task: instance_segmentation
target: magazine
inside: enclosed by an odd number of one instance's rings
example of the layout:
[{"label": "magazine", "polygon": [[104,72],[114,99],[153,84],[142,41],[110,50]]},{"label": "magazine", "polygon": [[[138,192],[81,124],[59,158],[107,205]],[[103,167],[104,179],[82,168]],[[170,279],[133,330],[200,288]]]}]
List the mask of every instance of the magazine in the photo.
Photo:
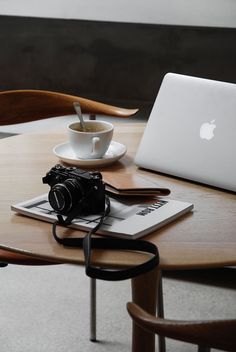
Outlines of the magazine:
[{"label": "magazine", "polygon": [[[97,233],[103,235],[108,235],[113,237],[126,238],[131,238],[136,239],[144,236],[172,221],[193,209],[193,204],[171,199],[157,198],[141,199],[136,197],[127,199],[110,197],[111,209],[109,214],[104,221]],[[44,194],[40,196],[27,201],[16,204],[11,206],[11,209],[16,212],[27,216],[52,223],[57,220],[57,213],[53,210],[48,201],[48,194]],[[81,215],[74,219],[70,227],[80,230],[87,231],[96,226],[100,219],[101,215],[97,214],[98,215]]]}]

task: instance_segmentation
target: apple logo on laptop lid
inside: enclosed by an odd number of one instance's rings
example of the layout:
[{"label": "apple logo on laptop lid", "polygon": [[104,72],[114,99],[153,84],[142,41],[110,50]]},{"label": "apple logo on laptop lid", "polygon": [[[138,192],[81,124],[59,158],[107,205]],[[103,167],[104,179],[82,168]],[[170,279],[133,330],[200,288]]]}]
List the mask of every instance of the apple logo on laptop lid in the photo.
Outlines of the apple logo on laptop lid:
[{"label": "apple logo on laptop lid", "polygon": [[210,122],[206,122],[201,125],[200,130],[200,138],[202,139],[211,140],[214,136],[214,129],[216,128],[215,121],[216,120],[211,120]]}]

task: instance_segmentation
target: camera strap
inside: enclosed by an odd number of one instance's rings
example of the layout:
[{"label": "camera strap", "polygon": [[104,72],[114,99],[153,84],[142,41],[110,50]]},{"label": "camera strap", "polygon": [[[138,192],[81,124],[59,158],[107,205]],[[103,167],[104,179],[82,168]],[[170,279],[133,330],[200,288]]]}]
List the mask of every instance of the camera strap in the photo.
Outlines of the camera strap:
[{"label": "camera strap", "polygon": [[[58,243],[68,247],[83,248],[85,260],[85,270],[87,275],[92,278],[111,281],[115,281],[129,279],[147,272],[151,270],[159,264],[159,257],[158,248],[153,244],[144,240],[138,240],[107,238],[93,238],[92,235],[95,234],[102,224],[104,219],[110,213],[110,201],[107,195],[105,199],[106,203],[106,207],[98,223],[94,228],[90,230],[84,238],[62,238],[57,235],[56,228],[59,224],[59,226],[69,227],[73,221],[72,216],[69,216],[64,220],[62,216],[58,214],[58,220],[53,223],[52,232],[55,239]],[[91,255],[93,249],[122,250],[127,251],[144,252],[150,254],[150,258],[146,261],[140,264],[126,268],[109,268],[97,266],[91,263]],[[73,214],[74,219],[78,214]]]}]

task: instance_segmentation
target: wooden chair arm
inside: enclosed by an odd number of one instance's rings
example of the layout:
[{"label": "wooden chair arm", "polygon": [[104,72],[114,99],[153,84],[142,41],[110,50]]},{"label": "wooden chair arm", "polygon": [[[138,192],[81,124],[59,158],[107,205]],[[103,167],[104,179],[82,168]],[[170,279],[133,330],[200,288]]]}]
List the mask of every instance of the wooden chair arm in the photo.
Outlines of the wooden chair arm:
[{"label": "wooden chair arm", "polygon": [[32,266],[43,265],[49,265],[60,264],[62,263],[53,262],[37,258],[32,257],[27,255],[19,254],[20,253],[11,252],[7,250],[0,249],[0,263],[12,264],[21,265],[28,265]]},{"label": "wooden chair arm", "polygon": [[156,333],[156,334],[174,339],[191,343],[206,347],[209,347],[221,349],[228,351],[236,351],[236,320],[227,320],[193,321],[183,321],[163,319],[152,316],[134,303],[129,302],[127,305],[127,309],[134,322],[144,329],[150,332]]},{"label": "wooden chair arm", "polygon": [[129,117],[135,114],[139,109],[128,109],[114,106],[83,98],[62,93],[38,90],[13,90],[11,91],[4,91],[0,92],[0,125],[4,125],[13,124],[32,121],[51,117],[75,114],[73,102],[79,102],[84,113],[96,114],[100,114],[121,117]]}]

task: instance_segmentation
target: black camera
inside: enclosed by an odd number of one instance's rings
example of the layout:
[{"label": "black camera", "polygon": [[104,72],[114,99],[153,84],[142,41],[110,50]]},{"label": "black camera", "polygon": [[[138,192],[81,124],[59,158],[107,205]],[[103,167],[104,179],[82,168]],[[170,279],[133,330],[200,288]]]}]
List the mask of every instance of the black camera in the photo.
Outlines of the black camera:
[{"label": "black camera", "polygon": [[74,167],[67,167],[57,164],[43,177],[43,183],[47,183],[51,188],[48,195],[48,199],[50,204],[54,210],[63,215],[67,215],[77,209],[79,214],[96,214],[104,211],[105,207],[105,186],[103,182],[101,173],[97,172],[90,172]]}]

